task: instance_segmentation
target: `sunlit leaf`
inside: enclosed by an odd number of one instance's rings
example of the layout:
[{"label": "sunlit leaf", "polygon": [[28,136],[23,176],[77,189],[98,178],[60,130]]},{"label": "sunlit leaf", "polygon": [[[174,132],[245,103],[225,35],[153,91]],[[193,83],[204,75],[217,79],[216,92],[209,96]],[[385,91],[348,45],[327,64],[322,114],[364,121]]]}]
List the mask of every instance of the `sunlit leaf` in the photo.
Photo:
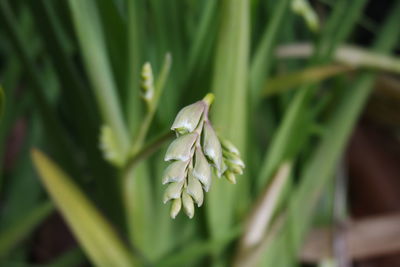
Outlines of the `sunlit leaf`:
[{"label": "sunlit leaf", "polygon": [[48,192],[60,211],[77,239],[91,260],[98,266],[133,266],[133,256],[119,239],[115,231],[109,223],[98,211],[87,197],[83,193],[61,169],[39,150],[33,149],[32,156],[34,163],[40,175],[41,180]]}]

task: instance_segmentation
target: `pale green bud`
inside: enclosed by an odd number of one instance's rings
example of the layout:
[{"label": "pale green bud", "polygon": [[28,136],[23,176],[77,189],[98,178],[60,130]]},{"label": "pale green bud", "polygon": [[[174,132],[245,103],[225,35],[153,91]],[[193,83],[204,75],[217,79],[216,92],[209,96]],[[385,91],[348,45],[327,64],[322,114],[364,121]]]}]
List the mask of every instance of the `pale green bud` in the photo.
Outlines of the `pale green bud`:
[{"label": "pale green bud", "polygon": [[170,213],[171,218],[174,219],[175,219],[179,212],[180,212],[182,204],[182,202],[181,198],[176,198],[178,199],[174,199],[172,202]]},{"label": "pale green bud", "polygon": [[243,169],[240,167],[236,165],[231,165],[229,168],[229,170],[235,174],[242,175],[243,173]]},{"label": "pale green bud", "polygon": [[142,81],[141,83],[142,95],[143,99],[148,103],[153,99],[154,93],[154,82],[152,70],[151,66],[149,62],[147,62],[143,65],[142,70],[141,77]]},{"label": "pale green bud", "polygon": [[193,218],[194,214],[194,205],[193,200],[190,195],[189,195],[184,191],[183,190],[182,197],[183,207],[186,214],[190,219]]},{"label": "pale green bud", "polygon": [[222,160],[222,150],[221,145],[217,136],[214,130],[210,124],[210,123],[206,122],[204,125],[204,146],[203,144],[204,153],[207,157],[208,159],[212,161],[219,172],[222,173],[222,167],[223,169]]},{"label": "pale green bud", "polygon": [[204,110],[206,106],[205,102],[201,101],[199,101],[195,103],[185,107],[180,111],[176,117],[171,129],[179,133],[180,134],[184,134],[189,132],[193,132],[199,123]]},{"label": "pale green bud", "polygon": [[165,203],[172,199],[176,199],[180,198],[184,181],[180,182],[174,183],[171,183],[169,184],[164,194],[163,201]]},{"label": "pale green bud", "polygon": [[208,192],[212,182],[211,168],[200,147],[196,147],[195,158],[195,163],[194,168],[192,172],[192,175],[200,181],[203,185],[204,191]]},{"label": "pale green bud", "polygon": [[191,173],[188,178],[187,194],[188,193],[193,198],[199,208],[203,203],[204,196],[203,195],[203,190],[200,181],[194,177],[193,176]]},{"label": "pale green bud", "polygon": [[230,163],[234,165],[236,165],[242,168],[245,168],[245,165],[241,158],[238,155],[227,152],[224,151],[223,154],[226,160]]},{"label": "pale green bud", "polygon": [[176,160],[183,161],[187,161],[190,159],[191,155],[191,151],[192,147],[198,136],[198,134],[196,133],[191,133],[189,134],[183,135],[179,137],[172,142],[168,148],[164,159],[165,161]]},{"label": "pale green bud", "polygon": [[186,175],[186,169],[189,161],[174,161],[168,166],[164,172],[163,183],[164,184],[172,182],[179,182],[183,181]]},{"label": "pale green bud", "polygon": [[240,154],[239,150],[229,141],[225,139],[221,139],[221,144],[224,150],[225,150],[235,155],[239,156]]},{"label": "pale green bud", "polygon": [[236,184],[236,179],[235,175],[231,172],[230,171],[226,171],[224,174],[224,176],[230,183],[235,184]]}]

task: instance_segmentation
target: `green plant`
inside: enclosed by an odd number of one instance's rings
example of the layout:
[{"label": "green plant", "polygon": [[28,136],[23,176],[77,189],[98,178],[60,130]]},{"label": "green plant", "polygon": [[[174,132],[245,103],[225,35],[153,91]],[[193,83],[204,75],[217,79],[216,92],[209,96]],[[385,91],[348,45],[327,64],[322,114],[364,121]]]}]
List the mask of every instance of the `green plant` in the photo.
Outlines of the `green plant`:
[{"label": "green plant", "polygon": [[[6,140],[15,125],[22,120],[26,128],[19,155],[13,159],[13,168],[1,165],[0,192],[5,204],[0,211],[0,260],[1,264],[26,263],[30,249],[29,238],[40,223],[56,209],[61,213],[83,251],[73,249],[52,262],[49,266],[67,266],[88,261],[100,266],[294,266],[305,235],[313,223],[317,203],[324,191],[328,192],[335,168],[379,71],[399,72],[399,59],[389,54],[398,44],[400,31],[397,21],[400,14],[400,4],[395,2],[369,49],[343,45],[351,40],[356,24],[364,19],[363,11],[367,0],[317,2],[325,12],[318,14],[307,0],[256,1],[242,0],[201,1],[123,0],[14,1],[2,0],[0,6],[1,37],[6,41],[0,47],[4,60],[0,72],[0,109],[2,113],[0,131],[0,152],[5,155]],[[167,142],[172,140],[171,126],[177,136],[168,149]],[[182,206],[191,220],[178,214]],[[211,175],[224,177],[235,186],[221,179],[211,179]],[[172,200],[171,210],[162,202]],[[303,39],[309,40],[307,45],[296,44]],[[43,192],[43,187],[49,195],[53,206]],[[25,88],[19,95],[14,88]],[[214,95],[210,119],[208,112]],[[194,217],[194,202],[199,206]],[[233,175],[243,174],[238,180]],[[349,55],[358,55],[355,61]]]}]

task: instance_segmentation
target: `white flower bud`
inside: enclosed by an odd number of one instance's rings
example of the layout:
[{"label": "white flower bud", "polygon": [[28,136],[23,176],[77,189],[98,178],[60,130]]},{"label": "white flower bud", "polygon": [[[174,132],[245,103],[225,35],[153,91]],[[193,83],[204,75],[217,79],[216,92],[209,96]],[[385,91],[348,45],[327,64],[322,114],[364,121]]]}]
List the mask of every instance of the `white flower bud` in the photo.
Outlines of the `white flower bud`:
[{"label": "white flower bud", "polygon": [[193,218],[194,214],[194,204],[192,199],[184,190],[182,194],[182,199],[184,210],[187,215],[190,219]]},{"label": "white flower bud", "polygon": [[203,101],[199,101],[195,103],[185,107],[180,111],[176,117],[171,129],[179,133],[180,134],[184,134],[189,132],[193,132],[199,123],[204,110],[206,106],[206,105]]},{"label": "white flower bud", "polygon": [[174,199],[172,202],[170,213],[171,218],[174,219],[175,219],[179,212],[180,212],[182,204],[182,202],[181,198],[176,198],[178,199]]},{"label": "white flower bud", "polygon": [[208,159],[212,161],[219,172],[221,173],[223,168],[222,161],[222,150],[221,145],[217,136],[214,130],[210,124],[210,123],[206,122],[204,125],[204,153],[208,158]]},{"label": "white flower bud", "polygon": [[163,201],[165,203],[172,199],[177,199],[181,197],[182,187],[184,183],[184,181],[176,183],[170,183],[167,188],[164,194]]},{"label": "white flower bud", "polygon": [[183,161],[187,161],[190,159],[192,147],[198,136],[198,134],[196,133],[191,133],[179,137],[172,142],[168,148],[164,159],[165,161],[176,160]]},{"label": "white flower bud", "polygon": [[179,182],[183,181],[186,175],[186,168],[188,164],[189,161],[174,161],[168,166],[164,172],[163,183],[164,184],[172,182]]},{"label": "white flower bud", "polygon": [[204,191],[208,192],[212,182],[211,168],[200,147],[196,147],[195,162],[194,168],[192,172],[192,175],[200,181],[203,185]]},{"label": "white flower bud", "polygon": [[193,176],[191,173],[188,178],[187,194],[188,193],[193,198],[199,208],[203,204],[203,200],[204,196],[203,195],[203,190],[200,181],[194,177]]}]

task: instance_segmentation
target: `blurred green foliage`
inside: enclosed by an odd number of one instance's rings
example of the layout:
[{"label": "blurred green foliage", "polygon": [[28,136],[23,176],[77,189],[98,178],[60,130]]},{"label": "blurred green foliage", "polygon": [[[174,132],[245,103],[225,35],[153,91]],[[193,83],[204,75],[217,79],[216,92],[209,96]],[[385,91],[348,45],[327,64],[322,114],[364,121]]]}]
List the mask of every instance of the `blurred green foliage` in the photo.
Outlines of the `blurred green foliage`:
[{"label": "blurred green foliage", "polygon": [[[0,152],[3,158],[0,164],[0,266],[29,266],[37,227],[55,210],[61,213],[80,246],[55,257],[47,266],[75,266],[88,261],[97,266],[294,266],[303,240],[318,214],[330,214],[331,206],[318,211],[317,204],[320,198],[332,198],[332,180],[350,134],[372,89],[377,72],[381,70],[399,72],[399,60],[390,54],[399,42],[400,1],[394,2],[382,25],[375,25],[373,45],[360,51],[362,60],[354,64],[339,59],[336,52],[346,41],[359,45],[353,34],[358,23],[369,21],[363,13],[367,0],[311,1],[325,12],[318,13],[306,0],[219,0],[196,1],[130,0],[1,0],[0,5]],[[182,107],[200,99],[210,91],[217,96],[210,111],[214,128],[237,145],[244,157],[247,167],[235,186],[214,177],[212,189],[205,197],[205,204],[191,220],[181,215],[174,220],[169,217],[169,208],[162,203],[165,143],[171,136],[169,129],[176,114]],[[140,97],[140,72],[144,62],[150,62],[155,76],[155,100],[147,107]],[[276,57],[277,46],[308,41],[310,53],[288,61]],[[100,147],[101,128],[106,128],[113,150],[120,158],[116,167],[105,160]],[[293,166],[274,195],[266,189],[278,179],[277,171],[289,161]],[[256,243],[245,243],[255,221],[262,224]],[[263,197],[271,197],[269,212],[257,204]],[[304,9],[293,11],[299,3]]]}]

